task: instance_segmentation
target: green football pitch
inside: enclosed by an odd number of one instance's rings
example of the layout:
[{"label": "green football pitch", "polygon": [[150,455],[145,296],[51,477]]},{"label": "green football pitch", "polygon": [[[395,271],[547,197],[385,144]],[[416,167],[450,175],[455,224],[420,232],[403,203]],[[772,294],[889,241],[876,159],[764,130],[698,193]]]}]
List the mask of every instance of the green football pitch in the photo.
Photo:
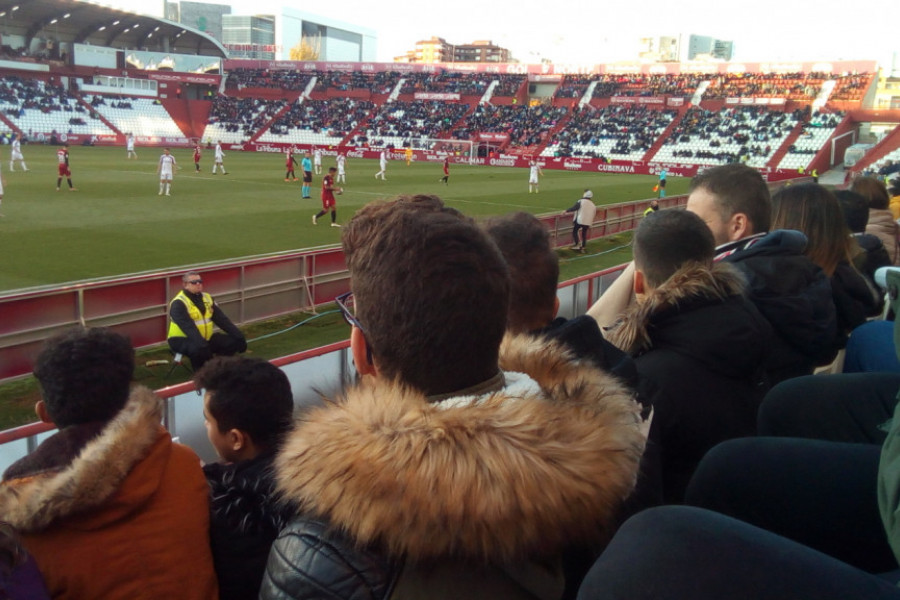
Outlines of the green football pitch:
[{"label": "green football pitch", "polygon": [[[313,225],[311,218],[320,208],[321,174],[314,177],[311,199],[301,199],[300,182],[284,182],[284,158],[281,154],[226,152],[227,175],[211,175],[212,152],[205,149],[200,173],[195,173],[190,149],[177,149],[173,152],[179,164],[170,196],[160,196],[156,168],[161,149],[138,148],[139,160],[126,160],[124,148],[70,147],[70,164],[76,191],[68,192],[65,180],[56,192],[56,147],[31,145],[23,148],[29,172],[8,171],[8,148],[0,148],[5,195],[0,206],[0,291],[184,266],[275,252],[332,245],[340,242],[340,229],[330,227],[329,215]],[[438,194],[451,206],[477,218],[521,210],[537,214],[559,212],[572,205],[586,187],[593,190],[595,203],[613,203],[651,197],[656,177],[544,170],[540,194],[528,194],[527,169],[453,165],[449,185],[440,184],[441,163],[389,162],[386,181],[375,180],[376,160],[348,159],[345,193],[338,197],[338,222],[346,222],[359,207],[373,200],[390,198],[399,194]],[[686,179],[671,178],[669,194],[683,193],[689,184]],[[332,157],[324,157],[324,169],[335,164]]]}]

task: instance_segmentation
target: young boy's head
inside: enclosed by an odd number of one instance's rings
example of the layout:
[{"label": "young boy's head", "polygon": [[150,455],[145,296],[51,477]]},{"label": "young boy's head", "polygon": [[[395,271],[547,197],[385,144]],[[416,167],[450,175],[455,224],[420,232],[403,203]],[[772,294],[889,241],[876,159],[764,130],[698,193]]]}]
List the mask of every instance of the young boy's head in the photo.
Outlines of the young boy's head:
[{"label": "young boy's head", "polygon": [[126,404],[134,371],[134,352],[128,338],[104,328],[86,328],[78,327],[53,337],[46,342],[35,363],[34,374],[42,388],[42,399],[35,408],[41,420],[51,422],[61,429],[73,425],[94,422],[106,422],[113,418]]},{"label": "young boy's head", "polygon": [[636,274],[635,279],[635,293],[646,293],[659,286],[667,280],[677,271],[690,263],[711,264],[715,254],[715,242],[711,231],[704,221],[697,215],[689,211],[676,210],[658,212],[642,220],[634,235],[633,244],[633,251]]},{"label": "young boy's head", "polygon": [[484,228],[500,250],[509,268],[510,280],[510,303],[507,324],[509,330],[516,333],[533,331],[545,328],[553,321],[558,308],[557,289],[559,273],[558,256],[551,246],[548,228],[530,213],[518,212],[491,219],[484,224]]},{"label": "young boy's head", "polygon": [[287,376],[278,368],[262,358],[230,357],[217,357],[209,361],[194,376],[195,385],[205,390],[204,401],[204,413],[208,437],[220,457],[229,462],[248,460],[277,447],[281,437],[291,425],[293,409],[293,396]]}]

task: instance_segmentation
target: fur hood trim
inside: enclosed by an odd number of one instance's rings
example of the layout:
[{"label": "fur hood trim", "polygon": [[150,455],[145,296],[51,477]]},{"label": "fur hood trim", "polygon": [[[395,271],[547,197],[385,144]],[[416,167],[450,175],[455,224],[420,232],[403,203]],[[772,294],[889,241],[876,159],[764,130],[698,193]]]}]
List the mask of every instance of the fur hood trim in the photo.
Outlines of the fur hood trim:
[{"label": "fur hood trim", "polygon": [[694,263],[680,269],[661,285],[647,294],[641,302],[633,303],[625,313],[619,324],[607,334],[610,342],[625,352],[633,356],[649,349],[652,344],[649,332],[650,323],[652,316],[669,310],[676,309],[681,305],[698,300],[723,300],[729,297],[742,294],[746,285],[744,277],[737,268],[728,263],[718,262],[709,267]]},{"label": "fur hood trim", "polygon": [[99,436],[87,443],[78,456],[60,470],[41,472],[2,482],[0,486],[0,517],[24,533],[41,531],[57,519],[101,505],[116,492],[133,466],[145,456],[160,434],[163,402],[146,387],[137,386],[133,388],[125,406],[103,429]]},{"label": "fur hood trim", "polygon": [[584,362],[577,361],[556,343],[539,338],[521,336],[505,339],[501,351],[501,369],[525,373],[537,383],[519,395],[504,389],[464,403],[429,403],[421,393],[397,383],[370,381],[348,390],[342,397],[312,411],[296,423],[276,461],[279,492],[299,504],[301,511],[329,522],[361,546],[376,544],[392,555],[421,561],[449,557],[497,561],[554,554],[569,543],[600,538],[634,485],[644,442],[639,426],[639,408],[629,391],[611,376]]}]

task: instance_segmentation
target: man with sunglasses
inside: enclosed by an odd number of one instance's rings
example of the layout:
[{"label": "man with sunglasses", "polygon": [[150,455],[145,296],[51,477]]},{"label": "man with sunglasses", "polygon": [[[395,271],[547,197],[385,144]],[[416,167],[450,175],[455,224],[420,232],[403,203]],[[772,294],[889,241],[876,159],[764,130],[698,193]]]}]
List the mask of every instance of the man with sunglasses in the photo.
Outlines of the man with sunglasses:
[{"label": "man with sunglasses", "polygon": [[561,597],[564,583],[559,560],[571,543],[599,543],[634,484],[643,444],[638,409],[629,392],[613,377],[573,357],[553,341],[527,336],[504,339],[510,290],[507,266],[497,247],[473,221],[433,196],[407,196],[365,205],[344,228],[342,238],[354,296],[341,296],[338,304],[351,326],[351,350],[361,382],[304,414],[284,441],[275,466],[280,496],[303,507],[274,543],[260,595],[261,599],[426,597],[475,599]]},{"label": "man with sunglasses", "polygon": [[[187,272],[182,276],[183,288],[170,303],[169,313],[170,321],[167,340],[172,351],[188,357],[194,370],[198,371],[207,361],[217,355],[228,356],[244,352],[247,347],[245,336],[214,301],[210,294],[203,291],[203,280],[197,272]],[[214,325],[219,327],[219,332],[213,332]]]}]

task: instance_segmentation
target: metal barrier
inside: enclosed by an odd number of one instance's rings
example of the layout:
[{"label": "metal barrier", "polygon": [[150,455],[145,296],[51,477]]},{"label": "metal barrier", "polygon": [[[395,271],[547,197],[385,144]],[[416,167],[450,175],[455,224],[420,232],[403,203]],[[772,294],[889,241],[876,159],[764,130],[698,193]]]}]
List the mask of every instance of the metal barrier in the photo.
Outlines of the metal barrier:
[{"label": "metal barrier", "polygon": [[[342,341],[331,345],[282,357],[271,361],[286,373],[291,383],[295,404],[299,407],[317,404],[321,397],[330,395],[345,382],[353,379],[355,372],[349,350],[349,341]],[[192,383],[186,382],[155,391],[167,402],[163,423],[174,438],[193,448],[204,461],[209,462],[216,460],[215,452],[209,443],[205,431],[202,399]],[[620,266],[564,282],[559,287],[560,308],[559,315],[568,318],[583,314],[620,274],[625,265]],[[17,460],[28,454],[56,430],[51,424],[34,423],[0,432],[0,473]]]},{"label": "metal barrier", "polygon": [[[21,290],[0,295],[0,380],[29,374],[44,339],[77,324],[107,327],[130,338],[136,349],[163,343],[167,332],[168,303],[182,287],[181,276],[188,267],[121,277],[74,282],[68,285]],[[209,263],[188,268],[203,272],[204,287],[234,322],[239,325],[314,308],[349,290],[349,277],[342,249],[338,246],[272,254],[232,261]],[[592,239],[631,230],[637,226],[650,200],[599,206],[590,235]],[[538,216],[548,227],[554,248],[571,244],[572,212]],[[687,196],[673,196],[660,200],[662,208],[684,206]]]}]

